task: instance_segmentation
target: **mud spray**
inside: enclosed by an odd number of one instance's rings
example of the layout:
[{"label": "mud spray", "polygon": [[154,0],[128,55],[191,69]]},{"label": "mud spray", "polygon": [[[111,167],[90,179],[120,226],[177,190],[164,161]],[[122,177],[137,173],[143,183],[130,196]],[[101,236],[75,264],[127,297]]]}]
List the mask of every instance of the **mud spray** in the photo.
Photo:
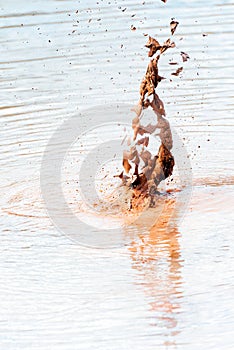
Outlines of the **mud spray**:
[{"label": "mud spray", "polygon": [[[169,38],[162,45],[154,38],[150,36],[149,37],[145,47],[149,49],[148,54],[151,59],[149,63],[144,77],[140,86],[140,98],[138,103],[133,110],[137,115],[132,121],[133,136],[127,140],[129,146],[128,150],[125,150],[123,154],[123,167],[124,169],[118,177],[122,180],[123,185],[127,187],[131,190],[131,196],[129,209],[138,209],[147,201],[151,207],[155,207],[158,194],[158,185],[172,174],[175,163],[174,158],[171,152],[173,145],[172,135],[169,122],[166,118],[166,114],[163,102],[156,92],[158,84],[165,78],[159,75],[158,68],[159,61],[162,54],[169,49],[175,47],[175,43]],[[148,150],[150,139],[148,135],[158,133],[161,143],[157,153],[153,154]],[[142,120],[144,115],[143,110],[150,109],[155,113],[155,123],[151,123],[144,125]],[[179,23],[172,18],[170,25],[171,33],[173,35]],[[181,52],[181,56],[183,63],[189,59],[188,54]],[[170,74],[178,76],[182,71],[184,67],[180,67],[176,71]]]}]

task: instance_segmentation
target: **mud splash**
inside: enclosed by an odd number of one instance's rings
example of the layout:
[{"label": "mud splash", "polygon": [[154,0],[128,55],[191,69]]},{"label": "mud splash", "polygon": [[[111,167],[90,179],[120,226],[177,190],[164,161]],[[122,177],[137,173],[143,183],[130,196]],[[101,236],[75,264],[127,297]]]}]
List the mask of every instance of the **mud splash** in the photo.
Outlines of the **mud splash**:
[{"label": "mud splash", "polygon": [[[158,56],[151,59],[149,63],[144,77],[140,86],[140,98],[138,104],[133,110],[137,115],[132,121],[133,137],[128,139],[128,143],[129,149],[123,152],[123,166],[124,170],[119,176],[125,186],[132,190],[131,198],[130,209],[138,209],[147,198],[151,207],[155,206],[158,193],[158,187],[161,182],[171,176],[174,168],[175,162],[174,158],[171,152],[173,145],[172,133],[170,127],[170,123],[166,118],[166,114],[163,102],[156,92],[157,86],[164,78],[158,74],[158,65],[161,55],[165,53],[168,49],[176,46],[174,42],[169,37],[162,45],[154,38],[150,36],[149,37],[145,47],[149,49],[148,53],[148,57]],[[156,154],[150,152],[148,148],[150,141],[149,135],[156,136],[156,132],[160,139],[160,146]],[[156,122],[145,125],[142,122],[145,109],[151,109],[156,116]],[[174,34],[179,22],[172,19],[170,23],[171,34]],[[189,59],[189,55],[181,51],[181,58],[184,63]],[[180,67],[176,71],[171,73],[171,75],[178,76],[182,71],[184,67]]]}]

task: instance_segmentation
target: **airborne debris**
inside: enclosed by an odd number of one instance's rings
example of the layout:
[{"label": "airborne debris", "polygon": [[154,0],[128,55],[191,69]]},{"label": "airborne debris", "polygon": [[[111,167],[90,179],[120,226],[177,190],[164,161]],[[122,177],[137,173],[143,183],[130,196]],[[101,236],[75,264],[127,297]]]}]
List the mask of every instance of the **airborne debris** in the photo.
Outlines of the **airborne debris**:
[{"label": "airborne debris", "polygon": [[149,38],[145,46],[146,47],[150,49],[149,53],[148,51],[148,56],[151,57],[159,50],[161,49],[161,46],[158,41],[150,36],[149,37]]},{"label": "airborne debris", "polygon": [[170,38],[166,40],[162,46],[160,50],[161,54],[165,52],[168,48],[173,48],[175,47],[175,43],[173,42],[171,42]]},{"label": "airborne debris", "polygon": [[172,20],[170,23],[171,34],[173,35],[179,23],[180,22],[178,22],[173,19]]},{"label": "airborne debris", "polygon": [[[150,59],[144,76],[141,82],[139,91],[140,97],[138,104],[132,109],[136,114],[132,121],[133,137],[127,143],[129,148],[123,152],[123,165],[124,171],[118,176],[122,181],[123,185],[127,186],[132,192],[130,210],[138,208],[148,197],[151,206],[155,206],[155,195],[158,191],[157,188],[160,182],[171,176],[175,164],[173,156],[171,152],[173,145],[172,135],[169,122],[166,118],[166,114],[164,104],[156,92],[157,85],[164,79],[158,73],[158,65],[161,55],[169,48],[175,48],[175,43],[168,38],[162,45],[154,38],[149,36],[145,47],[149,49],[148,56],[150,57],[157,56]],[[147,149],[151,141],[151,136],[156,134],[160,137],[161,143],[158,152],[152,153]],[[155,121],[146,125],[142,122],[144,116],[142,112],[150,107],[155,115]],[[179,23],[173,19],[170,24],[171,33],[173,35]],[[183,67],[179,67],[176,71],[170,74],[177,76],[182,72]],[[183,63],[189,59],[188,54],[181,52]],[[169,61],[169,65],[177,65],[177,62]],[[132,24],[131,29],[136,29]],[[125,143],[126,136],[123,141]]]},{"label": "airborne debris", "polygon": [[171,73],[171,75],[177,76],[183,71],[183,67],[181,67],[177,69],[176,72]]},{"label": "airborne debris", "polygon": [[142,145],[146,147],[148,147],[149,141],[149,137],[145,137],[143,138],[139,140],[138,140],[136,144],[138,145]]},{"label": "airborne debris", "polygon": [[158,56],[154,59],[149,62],[145,76],[142,81],[140,87],[140,94],[142,102],[143,103],[146,93],[149,96],[153,94],[155,89],[160,81],[161,81],[161,77],[158,76],[158,65],[157,67],[158,60],[160,56]]},{"label": "airborne debris", "polygon": [[181,54],[183,62],[185,62],[189,59],[190,59],[189,55],[187,53],[183,52],[181,52]]},{"label": "airborne debris", "polygon": [[123,159],[123,166],[125,170],[126,173],[130,173],[129,172],[132,167],[128,161],[128,159]]}]

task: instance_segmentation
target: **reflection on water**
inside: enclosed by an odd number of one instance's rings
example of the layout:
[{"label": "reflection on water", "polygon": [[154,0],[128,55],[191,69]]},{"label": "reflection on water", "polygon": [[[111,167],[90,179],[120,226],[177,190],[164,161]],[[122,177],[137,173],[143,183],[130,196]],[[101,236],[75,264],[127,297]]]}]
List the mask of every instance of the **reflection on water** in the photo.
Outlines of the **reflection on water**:
[{"label": "reflection on water", "polygon": [[131,253],[132,265],[133,269],[138,271],[136,284],[142,287],[149,303],[150,317],[149,326],[156,327],[165,340],[164,344],[167,346],[172,345],[176,346],[176,340],[173,338],[180,333],[180,327],[178,324],[178,318],[183,300],[183,287],[181,273],[182,260],[181,255],[179,241],[179,233],[176,224],[170,225],[169,222],[174,211],[175,207],[175,199],[170,199],[164,209],[163,214],[157,222],[148,233],[144,232],[143,228],[139,228],[138,240],[131,242],[129,249]]}]

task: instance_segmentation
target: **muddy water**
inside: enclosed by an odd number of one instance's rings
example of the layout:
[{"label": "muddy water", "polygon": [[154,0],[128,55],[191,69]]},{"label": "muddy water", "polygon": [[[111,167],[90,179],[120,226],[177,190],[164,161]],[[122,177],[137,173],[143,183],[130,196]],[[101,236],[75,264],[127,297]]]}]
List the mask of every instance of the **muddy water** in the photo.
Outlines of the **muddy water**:
[{"label": "muddy water", "polygon": [[[164,2],[102,1],[98,4],[91,1],[20,1],[0,2],[1,76],[0,80],[1,96],[0,118],[1,124],[0,149],[1,187],[0,340],[1,349],[190,349],[218,349],[228,350],[233,348],[233,242],[233,217],[232,210],[234,189],[232,139],[233,126],[232,69],[233,46],[232,41],[233,6],[231,1],[190,1]],[[184,142],[192,167],[192,197],[181,220],[181,211],[173,208],[184,205],[176,195],[168,196],[160,220],[148,230],[146,223],[152,219],[152,213],[147,213],[141,223],[131,228],[133,234],[127,244],[117,249],[94,249],[79,246],[57,231],[49,219],[40,192],[40,167],[46,144],[56,129],[67,119],[82,112],[85,108],[112,103],[128,103],[134,105],[138,99],[138,87],[148,61],[143,47],[146,40],[142,33],[154,35],[162,42],[169,34],[168,24],[172,16],[180,22],[175,35],[178,51],[188,52],[190,56],[181,77],[176,77],[170,82],[171,68],[168,64],[169,59],[177,60],[178,56],[165,56],[160,65],[160,73],[168,79],[161,83],[158,92],[164,103],[170,123]],[[71,206],[75,204],[75,178],[71,177],[68,190]],[[130,30],[132,24],[136,27],[135,31]]]}]

